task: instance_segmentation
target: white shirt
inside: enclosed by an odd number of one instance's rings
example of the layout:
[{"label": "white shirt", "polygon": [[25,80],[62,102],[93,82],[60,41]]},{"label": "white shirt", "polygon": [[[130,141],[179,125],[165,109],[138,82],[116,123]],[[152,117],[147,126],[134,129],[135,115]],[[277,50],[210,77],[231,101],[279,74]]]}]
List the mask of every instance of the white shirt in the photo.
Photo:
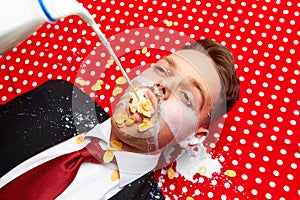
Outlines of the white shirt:
[{"label": "white shirt", "polygon": [[[112,163],[106,164],[83,163],[80,168],[74,180],[57,199],[69,200],[83,199],[92,200],[107,199],[113,196],[118,192],[126,185],[137,179],[153,169],[157,163],[160,155],[148,155],[122,151],[114,152],[118,167]],[[8,183],[15,178],[35,167],[49,160],[59,156],[65,154],[79,150],[85,147],[89,141],[85,140],[81,143],[78,142],[78,137],[82,137],[91,136],[99,138],[108,143],[99,142],[103,149],[107,149],[110,141],[111,126],[110,119],[109,119],[104,122],[95,126],[94,128],[87,133],[72,138],[48,149],[25,161],[10,171],[0,178],[0,188]],[[120,180],[111,180],[111,175],[115,170],[119,170]]]}]

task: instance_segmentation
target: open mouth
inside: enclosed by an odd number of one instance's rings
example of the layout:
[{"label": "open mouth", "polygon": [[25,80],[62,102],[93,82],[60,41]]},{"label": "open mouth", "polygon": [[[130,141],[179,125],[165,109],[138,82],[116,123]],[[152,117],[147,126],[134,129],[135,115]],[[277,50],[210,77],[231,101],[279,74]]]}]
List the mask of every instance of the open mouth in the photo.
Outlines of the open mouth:
[{"label": "open mouth", "polygon": [[155,117],[159,111],[159,104],[160,100],[158,90],[155,86],[142,86],[135,88],[135,92],[131,92],[130,95],[128,105],[126,105],[126,111],[117,114],[115,118],[116,122],[119,127],[130,126],[134,124],[138,124],[138,132],[144,132],[154,127],[155,121],[158,117]]}]

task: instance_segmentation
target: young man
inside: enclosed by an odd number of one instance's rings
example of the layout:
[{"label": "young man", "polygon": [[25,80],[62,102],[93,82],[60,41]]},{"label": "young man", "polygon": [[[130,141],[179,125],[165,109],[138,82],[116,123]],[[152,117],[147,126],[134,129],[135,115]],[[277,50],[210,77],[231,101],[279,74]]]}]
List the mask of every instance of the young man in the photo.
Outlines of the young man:
[{"label": "young man", "polygon": [[[86,105],[94,103],[75,87],[72,95],[72,86],[62,81],[51,81],[32,92],[24,95],[10,102],[2,108],[2,131],[1,160],[8,160],[6,165],[1,168],[0,191],[0,198],[47,199],[107,199],[164,199],[150,172],[157,166],[162,152],[170,146],[179,145],[181,149],[185,149],[195,138],[199,138],[208,133],[208,127],[210,123],[227,112],[239,98],[239,83],[234,67],[232,56],[229,50],[223,46],[211,40],[200,40],[191,46],[187,46],[171,55],[164,57],[132,81],[136,91],[128,90],[120,100],[115,109],[112,118],[108,117],[101,108],[96,107],[97,117],[101,118],[100,123],[96,125],[96,119],[90,119],[95,125],[91,130],[74,123],[73,119],[71,96],[73,96],[73,104],[77,102],[84,110]],[[45,171],[33,172],[34,176],[30,178],[24,184],[22,175],[38,166],[42,166],[53,159],[86,148],[95,159],[89,158],[89,162],[82,163],[76,171],[75,179],[68,180],[68,184],[64,184],[66,171],[60,174],[57,179],[51,179],[61,173],[59,169],[53,175],[49,175],[44,179]],[[77,137],[71,137],[78,128],[88,133]],[[98,153],[98,147],[89,145],[89,141],[95,141],[96,137],[96,143],[106,152]],[[61,126],[65,116],[69,116],[67,126]],[[19,117],[25,116],[28,123],[24,125]],[[64,110],[63,114],[50,112],[57,109]],[[19,148],[21,143],[29,152]],[[41,128],[38,130],[31,128],[37,125]],[[44,169],[54,168],[54,164]],[[56,185],[64,185],[61,189]],[[87,109],[86,114],[92,111]],[[37,180],[44,177],[43,181]]]}]

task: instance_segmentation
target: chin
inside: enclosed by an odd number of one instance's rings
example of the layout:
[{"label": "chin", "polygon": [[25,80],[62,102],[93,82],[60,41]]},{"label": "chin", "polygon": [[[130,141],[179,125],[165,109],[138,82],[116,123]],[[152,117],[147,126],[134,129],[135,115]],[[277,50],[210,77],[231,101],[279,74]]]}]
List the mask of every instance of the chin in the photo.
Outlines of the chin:
[{"label": "chin", "polygon": [[[167,125],[161,126],[162,129],[156,134],[154,135],[150,133],[142,133],[136,132],[138,124],[134,125],[125,131],[124,130],[124,129],[118,127],[117,124],[113,118],[112,119],[111,121],[112,125],[112,134],[120,140],[125,146],[129,147],[128,149],[136,152],[145,153],[151,153],[153,154],[161,152],[164,148],[168,146],[173,145],[176,143],[173,135],[170,131],[169,127]],[[133,133],[135,134],[129,134],[129,132]],[[143,134],[142,136],[141,138],[141,134]]]},{"label": "chin", "polygon": [[[112,125],[112,134],[116,137],[126,146],[123,147],[127,148],[126,147],[130,150],[134,152],[142,153],[146,153],[153,152],[156,150],[156,146],[155,144],[151,144],[149,141],[153,140],[153,138],[152,136],[146,137],[147,136],[139,137],[138,138],[138,134],[142,134],[136,131],[137,129],[137,125],[132,125],[132,127],[130,127],[129,131],[125,132],[122,128],[118,127],[117,124],[113,118],[112,119],[111,121]],[[130,134],[128,134],[128,132],[136,133],[134,134],[136,135]]]}]

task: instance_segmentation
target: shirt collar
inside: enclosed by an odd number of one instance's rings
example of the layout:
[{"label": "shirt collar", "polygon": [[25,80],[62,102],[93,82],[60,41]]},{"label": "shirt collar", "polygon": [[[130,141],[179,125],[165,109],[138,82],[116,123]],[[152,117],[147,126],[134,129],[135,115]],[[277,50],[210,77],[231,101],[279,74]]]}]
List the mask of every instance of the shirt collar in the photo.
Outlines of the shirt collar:
[{"label": "shirt collar", "polygon": [[[120,176],[120,186],[122,187],[130,183],[154,169],[157,164],[160,154],[152,155],[143,154],[123,151],[114,152],[118,167]],[[100,142],[101,147],[105,149],[110,144],[111,126],[111,119],[109,119],[104,122],[96,125],[93,129],[86,134],[86,136],[91,136],[99,138],[107,143],[105,148]]]}]

